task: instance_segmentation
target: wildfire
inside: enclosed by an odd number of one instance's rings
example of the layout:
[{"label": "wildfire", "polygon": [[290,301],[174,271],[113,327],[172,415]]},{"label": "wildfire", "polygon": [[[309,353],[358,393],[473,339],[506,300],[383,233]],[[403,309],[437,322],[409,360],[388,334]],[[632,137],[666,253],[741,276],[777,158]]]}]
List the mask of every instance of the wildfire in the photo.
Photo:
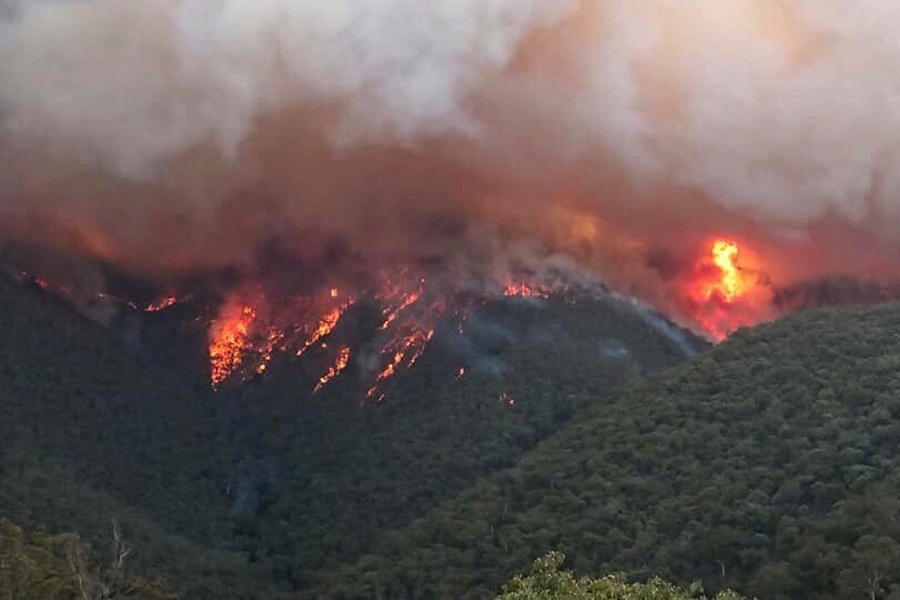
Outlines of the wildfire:
[{"label": "wildfire", "polygon": [[391,325],[401,314],[419,301],[424,293],[425,279],[419,279],[417,290],[411,291],[400,284],[393,283],[389,282],[380,292],[375,295],[376,299],[384,305],[382,312],[384,319],[378,330],[384,331],[388,329]]},{"label": "wildfire", "polygon": [[214,323],[211,329],[211,337],[209,349],[211,368],[211,379],[213,387],[217,387],[231,375],[241,364],[248,347],[248,338],[251,326],[256,318],[256,313],[251,306],[233,306],[224,316]]},{"label": "wildfire", "polygon": [[146,312],[159,312],[168,308],[172,306],[178,302],[177,298],[173,296],[169,296],[151,304],[145,307],[144,310]]},{"label": "wildfire", "polygon": [[261,352],[262,357],[260,362],[256,369],[257,374],[264,373],[273,357],[276,347],[281,343],[285,336],[284,331],[277,328],[270,327],[267,334],[266,339]]},{"label": "wildfire", "polygon": [[699,324],[714,340],[721,341],[737,328],[758,322],[767,316],[761,308],[768,305],[767,291],[760,284],[759,272],[739,264],[743,255],[737,242],[731,239],[721,238],[713,240],[706,255],[698,262],[699,281],[693,285],[690,295],[695,308],[691,311]]},{"label": "wildfire", "polygon": [[528,297],[549,298],[550,294],[550,291],[541,287],[532,285],[526,282],[514,282],[506,286],[503,291],[503,296],[508,297]]},{"label": "wildfire", "polygon": [[[285,360],[303,358],[303,372],[315,365],[328,367],[315,373],[313,392],[319,392],[347,368],[352,356],[372,356],[368,381],[364,382],[365,398],[382,397],[390,379],[416,365],[433,339],[437,327],[464,335],[471,317],[480,307],[500,298],[548,298],[577,297],[573,281],[551,269],[537,273],[526,268],[515,269],[502,278],[479,282],[479,286],[455,287],[449,277],[424,278],[423,272],[404,267],[370,271],[361,276],[354,271],[352,280],[341,273],[314,289],[286,294],[282,282],[247,281],[230,290],[226,301],[208,330],[211,387],[220,388],[228,380],[239,381],[271,371],[274,359],[283,353]],[[713,339],[721,340],[737,327],[762,321],[771,299],[762,293],[759,249],[743,248],[733,238],[711,238],[696,260],[676,263],[682,270],[672,269],[675,288],[665,288],[678,316]],[[190,299],[169,294],[149,304],[127,302],[134,310],[155,313]],[[32,279],[37,286],[62,294],[62,290],[39,278]],[[466,366],[447,374],[461,380],[467,373]],[[101,292],[99,297],[121,303],[125,301]],[[343,327],[342,320],[349,311],[351,326]],[[478,293],[479,289],[491,290],[490,294]],[[205,315],[196,320],[210,323]]]},{"label": "wildfire", "polygon": [[314,394],[319,391],[333,379],[347,368],[351,355],[351,350],[349,346],[345,346],[340,349],[337,358],[335,362],[323,376],[319,380],[314,390]]},{"label": "wildfire", "polygon": [[296,352],[296,356],[301,356],[312,346],[333,332],[345,311],[354,303],[352,299],[345,303],[330,310],[321,318],[310,336]]},{"label": "wildfire", "polygon": [[727,240],[716,240],[713,244],[711,251],[713,262],[721,274],[719,280],[710,284],[707,290],[707,298],[712,298],[714,294],[719,293],[725,302],[732,302],[744,294],[750,286],[737,265],[739,250],[738,246],[735,242]]},{"label": "wildfire", "polygon": [[[328,352],[334,362],[320,375],[312,392],[319,392],[345,370],[356,350],[347,342],[335,347],[337,356],[329,348],[334,333],[345,314],[357,303],[356,297],[337,287],[326,286],[316,293],[283,298],[276,303],[268,301],[260,288],[246,289],[228,300],[210,329],[209,350],[213,387],[219,387],[226,379],[266,373],[274,356],[281,351],[300,359],[308,354],[320,356]],[[434,337],[436,324],[447,319],[461,332],[465,321],[480,301],[467,296],[451,313],[443,300],[430,299],[425,278],[412,276],[401,270],[394,274],[382,274],[379,287],[372,289],[360,288],[358,297],[371,299],[378,303],[381,317],[374,338],[368,343],[377,357],[376,367],[364,398],[380,398],[388,380],[416,365]],[[517,280],[514,284],[499,288],[505,296],[550,296],[550,289]],[[152,305],[159,311],[175,302],[174,296]],[[460,380],[467,370],[463,366],[455,375]]]},{"label": "wildfire", "polygon": [[384,330],[388,329],[390,325],[394,322],[401,313],[409,307],[417,302],[421,296],[421,292],[414,292],[407,294],[402,294],[400,303],[397,307],[388,306],[383,312],[385,319],[379,329]]},{"label": "wildfire", "polygon": [[414,330],[413,332],[402,338],[396,344],[397,348],[393,352],[393,356],[386,366],[377,375],[374,383],[365,395],[370,399],[378,390],[380,384],[397,373],[400,367],[410,368],[417,362],[434,335],[434,330]]}]

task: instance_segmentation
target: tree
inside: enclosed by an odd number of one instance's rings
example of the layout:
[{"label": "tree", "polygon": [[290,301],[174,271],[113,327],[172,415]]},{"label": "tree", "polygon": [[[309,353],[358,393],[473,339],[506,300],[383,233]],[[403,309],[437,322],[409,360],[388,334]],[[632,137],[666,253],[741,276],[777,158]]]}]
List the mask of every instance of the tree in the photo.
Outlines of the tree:
[{"label": "tree", "polygon": [[4,600],[161,600],[175,597],[162,581],[127,575],[125,565],[131,550],[121,533],[118,525],[114,520],[110,562],[98,563],[92,559],[89,547],[82,543],[78,536],[70,533],[50,535],[41,530],[28,534],[8,520],[0,520],[0,592]]},{"label": "tree", "polygon": [[[524,576],[518,575],[505,585],[497,600],[705,600],[700,584],[694,584],[688,588],[681,588],[656,577],[644,583],[629,583],[624,575],[611,575],[596,579],[587,577],[577,578],[570,572],[559,570],[565,557],[562,553],[552,552],[534,561],[531,574]],[[730,591],[724,591],[715,596],[715,600],[741,600],[740,596]]]},{"label": "tree", "polygon": [[886,597],[891,590],[891,585],[896,581],[900,562],[900,546],[890,537],[867,534],[858,540],[851,554],[850,566],[839,574],[839,587],[848,594],[862,592],[871,600],[876,600]]},{"label": "tree", "polygon": [[62,548],[65,541],[64,536],[51,536],[39,530],[27,536],[23,530],[7,520],[0,521],[0,593],[5,600],[70,600],[76,598],[77,587],[70,570],[62,554]]}]

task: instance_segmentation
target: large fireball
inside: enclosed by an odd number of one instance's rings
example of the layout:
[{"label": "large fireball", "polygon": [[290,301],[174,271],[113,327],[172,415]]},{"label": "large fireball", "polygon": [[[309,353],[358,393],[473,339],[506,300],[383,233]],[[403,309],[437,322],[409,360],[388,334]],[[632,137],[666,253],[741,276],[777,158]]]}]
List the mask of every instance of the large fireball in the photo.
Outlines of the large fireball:
[{"label": "large fireball", "polygon": [[743,251],[735,239],[719,238],[711,241],[695,265],[693,278],[687,285],[688,301],[684,303],[689,318],[693,319],[708,336],[717,341],[721,341],[737,328],[754,324],[769,317],[771,293],[765,273],[742,263]]}]

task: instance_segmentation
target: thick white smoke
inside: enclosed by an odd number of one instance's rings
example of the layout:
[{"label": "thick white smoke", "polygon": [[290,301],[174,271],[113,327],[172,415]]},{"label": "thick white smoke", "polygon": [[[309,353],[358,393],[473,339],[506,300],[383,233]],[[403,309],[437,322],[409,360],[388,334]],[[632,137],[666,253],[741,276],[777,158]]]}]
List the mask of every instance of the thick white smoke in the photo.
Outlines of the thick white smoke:
[{"label": "thick white smoke", "polygon": [[94,0],[90,1],[24,2],[4,33],[2,104],[6,112],[5,128],[8,133],[64,142],[84,149],[125,175],[141,174],[202,143],[212,141],[230,158],[261,116],[287,108],[336,106],[339,114],[328,133],[337,145],[369,141],[411,143],[422,136],[472,132],[479,126],[465,104],[486,78],[495,77],[509,66],[525,36],[535,28],[555,24],[575,7],[573,0],[548,2],[512,0],[338,0],[325,2],[281,0]]},{"label": "thick white smoke", "polygon": [[[7,0],[0,13],[0,206],[24,228],[38,214],[137,247],[188,263],[205,252],[234,258],[260,237],[300,227],[372,238],[389,229],[383,244],[404,250],[421,219],[395,223],[403,213],[451,214],[464,220],[525,221],[517,228],[541,232],[550,225],[543,210],[565,208],[602,216],[639,239],[659,241],[659,231],[763,230],[781,239],[828,245],[821,232],[839,232],[872,248],[895,247],[900,218],[900,4],[880,0],[427,0]],[[816,253],[825,270],[860,262],[856,253]],[[102,254],[108,248],[96,240],[91,248]]]}]

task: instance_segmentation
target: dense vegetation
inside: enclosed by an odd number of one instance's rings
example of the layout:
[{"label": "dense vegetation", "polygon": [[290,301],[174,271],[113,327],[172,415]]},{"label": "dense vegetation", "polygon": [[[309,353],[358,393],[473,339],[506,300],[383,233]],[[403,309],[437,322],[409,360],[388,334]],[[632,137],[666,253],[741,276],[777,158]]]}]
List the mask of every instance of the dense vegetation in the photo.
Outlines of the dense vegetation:
[{"label": "dense vegetation", "polygon": [[118,526],[114,525],[110,543],[110,552],[108,557],[95,552],[74,534],[61,534],[53,535],[41,530],[26,532],[7,520],[0,520],[0,592],[5,600],[118,600],[127,598],[137,600],[162,600],[176,597],[162,580],[150,580],[129,574],[127,561],[133,549],[122,536]]},{"label": "dense vegetation", "polygon": [[[734,335],[729,341],[684,363],[683,343],[656,322],[616,300],[503,301],[486,306],[470,324],[488,368],[475,368],[459,382],[454,379],[458,355],[440,335],[415,369],[390,388],[386,402],[359,406],[361,382],[352,368],[324,394],[309,396],[313,376],[302,363],[273,365],[264,379],[212,393],[194,371],[125,343],[47,294],[0,278],[0,506],[3,586],[30,587],[41,598],[70,594],[72,536],[42,533],[75,531],[93,548],[108,548],[111,517],[134,548],[129,565],[148,582],[161,575],[184,598],[276,598],[297,592],[314,597],[492,597],[504,586],[508,598],[552,597],[543,585],[601,597],[692,597],[696,589],[676,587],[697,580],[714,593],[726,588],[761,598],[897,598],[900,588],[900,306],[807,313]],[[560,568],[560,554],[537,562],[531,575],[509,580],[539,556],[558,549],[569,557],[565,568],[600,579],[581,579]]]},{"label": "dense vegetation", "polygon": [[[521,454],[567,423],[577,410],[614,392],[625,378],[641,370],[656,370],[684,359],[678,347],[624,307],[590,303],[576,310],[563,301],[544,303],[511,301],[487,307],[478,318],[482,336],[490,335],[495,349],[491,360],[501,373],[474,371],[456,382],[456,364],[438,341],[432,351],[392,389],[386,402],[359,407],[362,390],[353,384],[353,371],[347,373],[348,382],[306,402],[297,391],[310,388],[290,373],[274,377],[263,385],[242,387],[234,406],[252,408],[252,415],[240,419],[247,439],[247,479],[252,488],[252,508],[240,506],[239,540],[255,559],[272,565],[274,578],[302,589],[317,581],[321,572],[368,553],[385,532],[404,526],[488,474],[512,467]],[[603,355],[607,348],[617,349],[611,356]]]},{"label": "dense vegetation", "polygon": [[738,334],[718,348],[588,408],[572,424],[532,450],[512,469],[487,479],[408,527],[352,566],[338,571],[323,588],[349,596],[486,597],[537,555],[557,548],[567,553],[577,573],[629,572],[637,577],[654,574],[676,581],[702,580],[708,589],[732,588],[762,598],[885,598],[900,593],[900,462],[900,306],[861,310],[812,312]]},{"label": "dense vegetation", "polygon": [[116,339],[51,296],[0,278],[0,460],[0,515],[27,529],[43,524],[51,531],[74,531],[95,547],[107,546],[110,519],[116,517],[136,550],[131,558],[135,568],[151,575],[164,572],[184,582],[187,597],[221,596],[250,597],[261,585],[246,583],[253,579],[246,558],[212,542],[230,535],[230,524],[222,520],[196,518],[205,511],[213,516],[228,509],[204,468],[229,460],[229,447],[216,441],[214,398],[189,387],[174,374],[162,372],[123,349]]},{"label": "dense vegetation", "polygon": [[76,531],[102,544],[111,517],[117,517],[135,547],[135,567],[150,574],[166,573],[186,598],[273,597],[281,590],[302,589],[320,582],[321,574],[366,554],[389,532],[402,527],[485,476],[513,466],[521,454],[566,424],[579,409],[614,392],[626,377],[677,363],[684,358],[683,343],[624,303],[583,299],[575,306],[563,301],[505,301],[486,307],[474,322],[489,366],[455,382],[457,357],[440,338],[413,371],[390,389],[387,402],[359,407],[360,387],[351,368],[341,383],[310,399],[310,376],[302,364],[271,368],[268,378],[212,394],[204,382],[128,346],[49,295],[0,279],[0,395],[3,462],[0,468],[0,514],[30,528],[42,522],[55,531]]},{"label": "dense vegetation", "polygon": [[[624,575],[610,575],[600,578],[583,577],[577,578],[570,572],[560,569],[565,557],[561,553],[553,552],[543,557],[536,559],[530,573],[525,576],[518,575],[505,585],[497,600],[707,600],[700,585],[695,584],[687,588],[681,588],[658,578],[654,578],[646,582],[630,583]],[[714,600],[741,600],[738,595],[730,591],[724,591],[716,595]]]}]

